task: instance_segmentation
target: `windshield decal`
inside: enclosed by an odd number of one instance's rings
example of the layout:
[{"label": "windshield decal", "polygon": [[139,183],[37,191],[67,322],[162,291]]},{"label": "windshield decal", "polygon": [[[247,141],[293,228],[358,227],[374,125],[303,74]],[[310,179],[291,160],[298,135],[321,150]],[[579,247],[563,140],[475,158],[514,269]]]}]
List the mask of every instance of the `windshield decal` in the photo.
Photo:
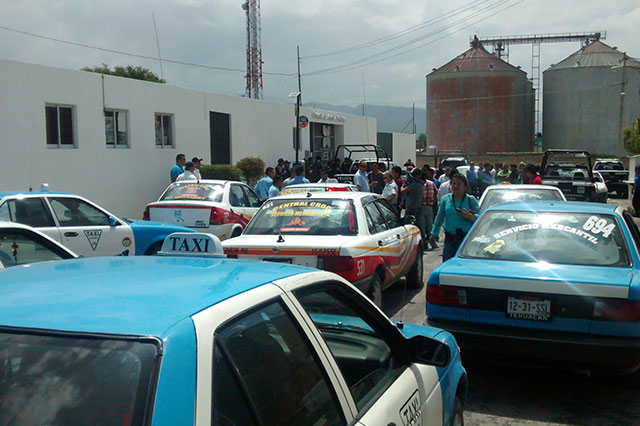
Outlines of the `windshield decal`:
[{"label": "windshield decal", "polygon": [[592,232],[594,234],[598,234],[602,233],[603,238],[609,238],[609,237],[615,228],[615,223],[609,223],[606,219],[595,216],[590,216],[584,224],[583,226],[583,230]]},{"label": "windshield decal", "polygon": [[[529,230],[550,229],[570,233],[583,238],[595,245],[599,240],[597,237],[589,233],[571,226],[553,223],[547,224],[529,223],[508,228],[500,232],[494,234],[493,238],[497,240],[507,235]],[[612,223],[610,230],[608,226],[606,231],[604,225],[598,227],[599,232],[608,232],[605,237],[609,236],[615,227]],[[584,229],[587,225],[587,221],[583,227]],[[598,219],[597,217],[593,216],[591,217]],[[595,225],[591,225],[592,228]]]},{"label": "windshield decal", "polygon": [[495,242],[489,245],[484,248],[484,251],[494,255],[500,251],[506,244],[504,240],[496,240]]}]

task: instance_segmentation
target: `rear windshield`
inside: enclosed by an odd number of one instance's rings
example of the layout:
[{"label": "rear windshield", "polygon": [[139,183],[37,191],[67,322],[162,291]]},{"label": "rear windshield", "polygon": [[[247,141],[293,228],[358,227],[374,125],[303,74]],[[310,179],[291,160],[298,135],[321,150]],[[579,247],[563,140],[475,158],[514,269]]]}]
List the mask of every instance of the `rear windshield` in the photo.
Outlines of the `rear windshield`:
[{"label": "rear windshield", "polygon": [[35,335],[0,331],[0,425],[139,425],[143,423],[147,398],[153,387],[152,379],[155,375],[157,347],[152,343],[133,341]]},{"label": "rear windshield", "polygon": [[562,164],[558,165],[552,164],[545,169],[543,176],[544,178],[565,180],[584,181],[589,181],[589,174],[588,170],[585,166],[579,165],[574,165]]},{"label": "rear windshield", "polygon": [[614,216],[583,213],[560,213],[513,211],[491,211],[484,214],[472,230],[460,252],[460,257],[531,262],[543,261],[554,264],[566,264],[608,266],[629,266],[629,255],[617,221]]},{"label": "rear windshield", "polygon": [[515,201],[529,201],[548,200],[561,201],[563,200],[561,192],[557,190],[547,189],[512,189],[508,190],[504,189],[488,190],[481,206],[483,210],[495,205],[506,202]]},{"label": "rear windshield", "polygon": [[354,206],[352,200],[319,200],[270,200],[265,204],[251,221],[243,234],[266,234],[323,235],[357,235],[358,229]]},{"label": "rear windshield", "polygon": [[624,167],[622,163],[620,162],[603,162],[601,163],[597,163],[594,168],[597,170],[611,171],[614,170],[619,171],[623,171]]},{"label": "rear windshield", "polygon": [[193,183],[174,183],[169,187],[161,197],[160,201],[167,200],[189,200],[206,201],[221,202],[224,191],[224,186],[219,184]]}]

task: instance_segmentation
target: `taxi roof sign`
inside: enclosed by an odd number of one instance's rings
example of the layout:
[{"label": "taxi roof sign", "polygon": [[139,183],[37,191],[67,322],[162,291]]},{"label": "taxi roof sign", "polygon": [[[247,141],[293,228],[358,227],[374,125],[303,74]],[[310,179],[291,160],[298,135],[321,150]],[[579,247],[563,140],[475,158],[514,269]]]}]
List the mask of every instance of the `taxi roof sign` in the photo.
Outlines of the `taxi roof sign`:
[{"label": "taxi roof sign", "polygon": [[172,233],[165,238],[161,250],[158,254],[169,255],[203,256],[212,257],[225,257],[221,242],[217,236],[207,233]]}]

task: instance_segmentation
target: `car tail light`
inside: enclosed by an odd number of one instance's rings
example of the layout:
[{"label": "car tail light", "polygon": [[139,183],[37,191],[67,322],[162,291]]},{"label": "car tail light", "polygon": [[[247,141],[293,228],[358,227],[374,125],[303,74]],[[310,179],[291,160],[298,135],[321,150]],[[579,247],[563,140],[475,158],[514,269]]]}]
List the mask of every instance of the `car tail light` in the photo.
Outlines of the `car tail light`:
[{"label": "car tail light", "polygon": [[348,191],[348,188],[344,187],[330,187],[325,191],[330,192],[337,192]]},{"label": "car tail light", "polygon": [[218,225],[222,224],[222,216],[223,216],[219,210],[218,212],[218,209],[214,207],[211,208],[210,217],[210,225]]},{"label": "car tail light", "polygon": [[467,299],[466,290],[456,287],[428,284],[427,286],[426,299],[427,303],[441,305],[456,307],[467,307]]},{"label": "car tail light", "polygon": [[605,300],[596,300],[594,305],[593,320],[610,321],[633,322],[640,321],[640,301],[616,300],[607,299]]},{"label": "car tail light", "polygon": [[150,220],[150,208],[147,206],[144,211],[142,219],[148,221]]},{"label": "car tail light", "polygon": [[334,272],[346,272],[352,270],[354,267],[354,261],[352,257],[348,256],[323,256],[318,258],[318,267],[324,270]]}]

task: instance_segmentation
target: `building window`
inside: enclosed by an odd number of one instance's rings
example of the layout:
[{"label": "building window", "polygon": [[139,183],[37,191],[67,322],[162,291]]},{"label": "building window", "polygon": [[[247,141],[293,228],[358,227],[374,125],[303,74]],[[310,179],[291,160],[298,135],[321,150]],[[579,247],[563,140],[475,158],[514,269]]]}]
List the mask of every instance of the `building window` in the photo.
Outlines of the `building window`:
[{"label": "building window", "polygon": [[167,114],[155,113],[155,133],[156,147],[162,148],[167,147],[171,148],[175,147],[174,141],[173,130],[173,115]]},{"label": "building window", "polygon": [[75,147],[74,122],[73,123],[74,111],[74,106],[52,105],[45,105],[46,125],[46,137],[47,147],[57,148],[66,147]]},{"label": "building window", "polygon": [[105,126],[106,146],[109,148],[129,148],[128,125],[128,111],[124,110],[105,110],[104,114],[105,118]]}]

